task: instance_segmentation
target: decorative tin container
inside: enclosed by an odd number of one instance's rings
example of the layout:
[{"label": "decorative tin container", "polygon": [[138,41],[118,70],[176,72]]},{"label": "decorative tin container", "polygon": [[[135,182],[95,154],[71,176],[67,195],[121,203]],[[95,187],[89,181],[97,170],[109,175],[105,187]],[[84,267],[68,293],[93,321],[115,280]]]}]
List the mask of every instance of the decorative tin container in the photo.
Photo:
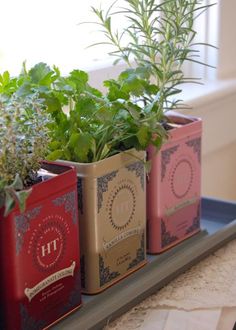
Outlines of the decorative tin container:
[{"label": "decorative tin container", "polygon": [[88,294],[92,294],[100,292],[142,266],[146,263],[146,239],[145,235],[146,223],[146,184],[144,164],[145,153],[131,150],[94,163],[85,164],[68,162],[76,166],[78,178],[79,215],[80,221],[81,263],[82,291]]},{"label": "decorative tin container", "polygon": [[0,298],[2,317],[1,329],[8,330],[33,330],[40,330],[46,328],[53,323],[74,310],[81,304],[80,269],[79,256],[77,200],[76,179],[76,171],[70,167],[63,165],[44,162],[41,166],[59,175],[32,186],[32,191],[27,201],[27,207],[25,213],[20,213],[17,207],[4,219],[2,208],[0,215],[0,278],[1,294]]},{"label": "decorative tin container", "polygon": [[148,253],[159,253],[165,250],[198,232],[200,227],[201,165],[201,140],[202,122],[199,118],[181,117],[176,116],[174,118],[179,127],[171,129],[169,138],[158,153],[151,146],[148,151],[148,158],[152,160],[152,166],[147,185],[147,211],[148,233]]}]

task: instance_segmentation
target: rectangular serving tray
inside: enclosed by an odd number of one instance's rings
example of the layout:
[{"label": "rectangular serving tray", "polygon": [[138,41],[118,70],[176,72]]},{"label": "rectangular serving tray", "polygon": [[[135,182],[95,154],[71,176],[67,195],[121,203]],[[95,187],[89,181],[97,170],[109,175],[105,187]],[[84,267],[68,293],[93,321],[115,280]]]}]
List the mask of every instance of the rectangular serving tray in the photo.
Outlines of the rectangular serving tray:
[{"label": "rectangular serving tray", "polygon": [[154,293],[183,272],[216,250],[223,245],[236,237],[236,203],[208,198],[202,198],[202,205],[201,232],[183,242],[167,251],[159,255],[148,255],[148,264],[139,270],[100,294],[92,296],[83,296],[83,303],[82,307],[62,320],[51,328],[55,330],[97,330],[101,329],[110,322],[124,313],[147,297]]},{"label": "rectangular serving tray", "polygon": [[101,329],[111,321],[118,317],[165,285],[177,276],[207,256],[232,239],[236,238],[236,203],[208,198],[202,198],[202,205],[201,232],[183,242],[160,255],[148,255],[148,264],[136,272],[102,293],[92,296],[83,296],[83,306],[56,325],[51,329],[60,330],[97,330]]}]

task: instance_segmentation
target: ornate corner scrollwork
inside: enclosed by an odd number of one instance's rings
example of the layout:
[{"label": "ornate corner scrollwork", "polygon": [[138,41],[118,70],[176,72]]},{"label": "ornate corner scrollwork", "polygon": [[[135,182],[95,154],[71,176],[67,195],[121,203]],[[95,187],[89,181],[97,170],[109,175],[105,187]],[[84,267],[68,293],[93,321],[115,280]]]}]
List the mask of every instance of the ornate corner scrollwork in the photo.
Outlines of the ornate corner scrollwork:
[{"label": "ornate corner scrollwork", "polygon": [[22,248],[24,241],[24,236],[25,234],[28,230],[30,226],[30,222],[36,218],[39,214],[42,208],[42,206],[37,206],[39,207],[36,207],[31,210],[25,212],[25,213],[17,215],[14,219],[15,221],[15,228],[16,248],[16,253],[18,256]]},{"label": "ornate corner scrollwork", "polygon": [[98,214],[102,206],[103,200],[103,194],[108,191],[108,186],[109,182],[113,180],[116,176],[118,172],[119,171],[114,171],[101,177],[97,178],[97,196],[98,212]]},{"label": "ornate corner scrollwork", "polygon": [[193,148],[194,153],[196,153],[199,164],[201,161],[201,137],[197,137],[199,138],[196,138],[186,142],[186,144],[188,147]]},{"label": "ornate corner scrollwork", "polygon": [[164,248],[174,242],[178,240],[178,237],[170,234],[171,233],[167,231],[165,223],[162,218],[161,221],[161,242],[162,248]]},{"label": "ornate corner scrollwork", "polygon": [[129,263],[127,270],[131,269],[139,264],[143,261],[145,260],[145,242],[144,233],[142,233],[142,236],[141,241],[140,248],[137,249],[136,257],[130,262],[132,263]]},{"label": "ornate corner scrollwork", "polygon": [[178,150],[179,146],[180,145],[176,145],[176,146],[170,148],[163,151],[161,151],[161,180],[162,182],[164,178],[166,173],[167,167],[171,160],[171,156]]},{"label": "ornate corner scrollwork", "polygon": [[75,191],[71,191],[71,192],[65,194],[59,197],[52,201],[55,206],[63,206],[64,204],[65,212],[67,213],[71,213],[72,215],[72,220],[75,225],[77,223],[76,200],[76,193]]},{"label": "ornate corner scrollwork", "polygon": [[30,315],[26,307],[22,304],[20,304],[20,308],[21,324],[21,329],[28,330],[32,330],[32,329],[36,330],[40,330],[44,328],[47,324],[44,320],[36,320],[31,316]]},{"label": "ornate corner scrollwork", "polygon": [[137,162],[136,162],[126,166],[126,167],[128,170],[129,171],[134,172],[137,177],[140,178],[140,181],[142,189],[144,190],[144,179],[145,177],[144,166],[143,162],[139,161]]},{"label": "ornate corner scrollwork", "polygon": [[103,257],[99,254],[99,271],[100,283],[100,287],[108,283],[120,275],[120,273],[118,272],[111,272],[109,266],[106,267],[104,261]]}]

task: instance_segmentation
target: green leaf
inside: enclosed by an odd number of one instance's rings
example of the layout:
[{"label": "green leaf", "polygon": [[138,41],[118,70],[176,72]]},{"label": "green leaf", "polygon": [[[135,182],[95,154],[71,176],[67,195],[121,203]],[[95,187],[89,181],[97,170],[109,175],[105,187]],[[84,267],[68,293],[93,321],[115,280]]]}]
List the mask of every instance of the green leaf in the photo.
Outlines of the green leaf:
[{"label": "green leaf", "polygon": [[27,82],[27,81],[23,83],[16,92],[16,94],[20,97],[26,96],[31,94],[33,93],[32,91],[32,87],[30,83],[31,82]]},{"label": "green leaf", "polygon": [[104,106],[99,107],[96,113],[96,120],[98,120],[100,128],[101,126],[102,128],[103,124],[107,125],[111,125],[112,119],[113,121],[114,116],[113,109],[114,111],[115,107],[111,107],[111,105],[107,106],[104,105]]},{"label": "green leaf", "polygon": [[74,148],[78,146],[78,144],[80,137],[80,133],[73,133],[70,137],[68,144],[69,147]]},{"label": "green leaf", "polygon": [[[63,159],[71,161],[69,160],[72,160],[72,156],[73,157],[69,149],[67,148],[63,148]],[[62,160],[62,157],[61,158]]]},{"label": "green leaf", "polygon": [[134,148],[141,149],[137,147],[139,147],[139,142],[137,138],[137,136],[132,136],[130,137],[129,137],[125,139],[124,140],[123,142],[126,149],[127,150],[134,147]]},{"label": "green leaf", "polygon": [[163,143],[163,137],[157,135],[153,140],[152,138],[152,145],[154,145],[158,151],[160,149]]},{"label": "green leaf", "polygon": [[156,95],[159,91],[159,87],[157,85],[151,84],[145,84],[145,92],[150,95]]},{"label": "green leaf", "polygon": [[17,192],[16,191],[16,196],[18,201],[19,207],[21,212],[24,212],[26,207],[26,201],[30,194],[31,194],[32,190],[33,189],[27,189],[29,190],[25,190]]},{"label": "green leaf", "polygon": [[130,69],[126,69],[126,70],[121,72],[118,78],[118,80],[123,81],[127,80],[130,76],[135,75],[135,69],[129,68]]},{"label": "green leaf", "polygon": [[6,85],[10,83],[10,73],[7,71],[5,71],[2,76],[4,85]]},{"label": "green leaf", "polygon": [[141,110],[139,106],[131,103],[132,102],[128,102],[126,106],[126,108],[132,117],[133,118],[136,120],[139,120],[140,118],[140,112]]},{"label": "green leaf", "polygon": [[88,82],[88,74],[86,72],[79,70],[73,70],[68,78],[68,82],[71,82],[75,84],[75,88],[78,90],[85,90]]},{"label": "green leaf", "polygon": [[150,77],[150,70],[149,68],[144,66],[145,67],[137,67],[135,71],[138,76],[142,79],[149,79]]},{"label": "green leaf", "polygon": [[66,114],[61,111],[57,111],[59,112],[53,112],[53,114],[52,114],[55,121],[52,126],[54,131],[52,132],[56,135],[59,134],[59,136],[64,136],[69,127],[69,119],[68,119]]},{"label": "green leaf", "polygon": [[151,135],[149,129],[149,127],[145,126],[141,126],[141,127],[137,133],[137,137],[139,142],[142,147],[147,147],[149,143]]},{"label": "green leaf", "polygon": [[114,101],[118,99],[122,99],[127,100],[129,99],[129,93],[121,89],[123,88],[118,84],[118,82],[114,80],[107,80],[105,81],[104,82],[104,86],[108,88],[108,92],[107,96],[110,101]]},{"label": "green leaf", "polygon": [[46,96],[45,99],[45,103],[47,107],[48,112],[50,113],[54,113],[54,114],[62,111],[62,107],[60,102],[58,98],[53,95],[49,95],[51,96]]},{"label": "green leaf", "polygon": [[145,80],[140,79],[136,73],[136,71],[132,69],[133,70],[126,70],[126,71],[121,73],[118,79],[122,84],[122,88],[121,90],[126,93],[131,93],[136,96],[142,95],[144,92],[146,83]]},{"label": "green leaf", "polygon": [[14,180],[12,184],[7,187],[14,189],[15,190],[22,190],[24,186],[23,185],[22,179],[20,177],[18,173],[17,173]]},{"label": "green leaf", "polygon": [[102,150],[101,154],[99,158],[99,160],[106,158],[110,151],[111,148],[112,147],[107,144],[105,144]]},{"label": "green leaf", "polygon": [[59,159],[63,159],[64,154],[63,150],[59,149],[58,149],[56,150],[55,150],[49,153],[48,157],[47,155],[47,160],[51,160],[51,161]]},{"label": "green leaf", "polygon": [[93,143],[93,138],[90,133],[86,132],[85,133],[81,133],[74,135],[70,145],[75,157],[75,161],[84,162],[88,162],[88,154],[92,147]]},{"label": "green leaf", "polygon": [[70,114],[72,119],[74,116],[76,119],[76,121],[79,125],[81,122],[81,117],[84,117],[88,118],[92,116],[96,110],[95,102],[90,98],[92,97],[80,97],[76,103],[75,108],[76,111],[72,111]]},{"label": "green leaf", "polygon": [[92,87],[88,85],[87,87],[87,91],[88,91],[95,96],[99,97],[100,98],[104,97],[103,96],[103,95],[99,90]]},{"label": "green leaf", "polygon": [[5,217],[13,210],[15,205],[15,201],[11,194],[7,191],[5,191],[5,202],[4,206],[5,204],[4,217]]},{"label": "green leaf", "polygon": [[92,137],[91,144],[91,152],[93,156],[96,155],[97,145],[96,144],[96,140],[93,138]]},{"label": "green leaf", "polygon": [[32,83],[39,84],[39,83],[43,84],[47,84],[48,82],[48,78],[50,81],[50,78],[53,73],[53,72],[47,64],[41,62],[37,64],[32,68],[31,68],[28,74],[31,79]]},{"label": "green leaf", "polygon": [[53,141],[49,143],[49,149],[53,151],[60,148],[61,144],[59,141]]}]

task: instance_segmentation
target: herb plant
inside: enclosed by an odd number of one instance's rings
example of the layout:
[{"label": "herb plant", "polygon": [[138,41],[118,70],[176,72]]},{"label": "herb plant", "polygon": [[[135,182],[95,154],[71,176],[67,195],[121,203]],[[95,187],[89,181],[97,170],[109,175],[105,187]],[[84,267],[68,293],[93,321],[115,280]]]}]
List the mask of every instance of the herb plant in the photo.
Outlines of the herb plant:
[{"label": "herb plant", "polygon": [[74,70],[66,77],[62,77],[58,68],[51,68],[44,63],[39,63],[33,67],[28,72],[25,67],[20,76],[20,86],[16,92],[22,96],[31,94],[37,92],[43,100],[43,105],[53,118],[50,127],[52,142],[49,144],[50,152],[47,159],[54,160],[59,158],[66,160],[80,162],[94,162],[108,157],[117,153],[134,147],[139,150],[144,149],[151,143],[157,146],[160,144],[160,137],[164,138],[166,133],[160,124],[149,110],[150,105],[146,108],[133,101],[133,96],[140,97],[148,90],[152,88],[142,77],[140,70],[140,78],[135,74],[122,73],[117,80],[108,80],[104,82],[108,90],[107,94],[103,95],[100,91],[90,86],[88,82],[89,77],[86,72],[78,70]]},{"label": "herb plant", "polygon": [[25,202],[30,192],[29,188],[37,179],[37,171],[40,167],[40,162],[45,156],[47,152],[47,147],[49,140],[48,130],[46,126],[48,118],[48,116],[42,109],[42,103],[37,94],[28,95],[23,98],[18,96],[14,93],[9,96],[5,95],[9,93],[5,93],[1,95],[0,104],[0,191],[0,207],[5,206],[5,217],[13,208],[17,202],[22,211],[25,206]]},{"label": "herb plant", "polygon": [[54,135],[53,141],[50,146],[53,152],[49,155],[50,159],[59,158],[72,161],[81,162],[94,162],[108,157],[120,152],[134,147],[139,150],[144,150],[149,145],[151,140],[153,144],[159,145],[159,139],[152,137],[154,132],[160,136],[164,136],[165,132],[160,124],[151,116],[143,116],[144,109],[135,102],[132,102],[131,93],[142,94],[146,87],[146,82],[134,76],[132,82],[130,75],[122,74],[117,81],[109,80],[104,82],[108,89],[107,95],[104,95],[96,89],[91,87],[88,82],[88,76],[84,71],[73,70],[68,77],[59,79],[55,83],[55,90],[54,95],[57,95],[58,99],[65,101],[68,107],[68,115],[63,114],[62,109],[58,109],[54,112],[55,122],[51,127]]},{"label": "herb plant", "polygon": [[[183,64],[188,61],[195,62],[206,65],[199,61],[199,45],[210,46],[202,43],[195,43],[194,39],[196,32],[194,29],[194,22],[201,13],[208,9],[209,5],[202,5],[202,0],[123,0],[124,7],[118,8],[119,0],[106,10],[93,8],[92,9],[98,19],[97,24],[102,27],[102,31],[106,40],[98,44],[108,44],[112,46],[114,50],[109,53],[116,58],[115,64],[122,59],[130,68],[126,73],[140,77],[140,70],[142,67],[142,75],[145,69],[145,79],[152,87],[143,94],[142,100],[145,107],[149,103],[158,120],[164,119],[164,114],[166,110],[176,108],[180,105],[181,100],[175,96],[181,92],[181,86],[183,83],[198,82],[198,79],[193,77],[185,77],[183,71]],[[115,16],[125,17],[127,24],[119,29],[114,30],[113,25],[113,20]]]}]

